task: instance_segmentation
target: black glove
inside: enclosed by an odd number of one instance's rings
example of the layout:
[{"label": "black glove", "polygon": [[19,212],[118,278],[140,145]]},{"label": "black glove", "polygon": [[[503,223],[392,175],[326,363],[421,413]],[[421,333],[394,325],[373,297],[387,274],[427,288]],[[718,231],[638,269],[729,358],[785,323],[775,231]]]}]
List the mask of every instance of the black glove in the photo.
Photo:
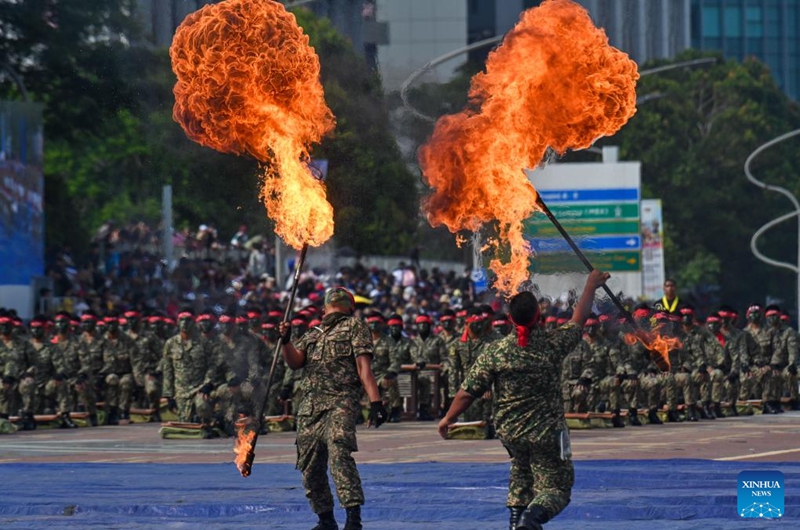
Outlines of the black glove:
[{"label": "black glove", "polygon": [[286,332],[280,336],[280,341],[282,345],[285,345],[289,343],[291,338],[291,329],[292,331],[291,324],[287,325]]},{"label": "black glove", "polygon": [[172,411],[177,411],[177,405],[175,399],[171,397],[167,397],[167,408]]},{"label": "black glove", "polygon": [[394,379],[396,378],[398,374],[396,372],[392,371],[388,371],[384,377],[384,379]]},{"label": "black glove", "polygon": [[742,363],[741,366],[741,372],[744,373],[748,373],[750,372],[750,368],[748,364],[744,363]]},{"label": "black glove", "polygon": [[422,370],[425,368],[426,364],[425,362],[418,362],[417,361],[416,366],[418,370]]},{"label": "black glove", "polygon": [[372,401],[370,405],[369,421],[371,426],[377,428],[385,422],[387,418],[387,412],[383,405],[382,401]]},{"label": "black glove", "polygon": [[796,364],[793,363],[788,366],[788,372],[793,375],[797,375],[798,373],[798,369]]},{"label": "black glove", "polygon": [[293,387],[293,385],[289,384],[283,386],[279,394],[279,399],[282,401],[287,401],[291,398]]},{"label": "black glove", "polygon": [[14,384],[15,380],[15,378],[11,376],[3,376],[2,381],[3,384],[12,385]]},{"label": "black glove", "polygon": [[587,388],[591,386],[591,382],[592,382],[591,378],[587,377],[582,377],[578,379],[577,384],[579,386],[583,386],[587,387]]},{"label": "black glove", "polygon": [[207,396],[210,395],[211,391],[213,390],[213,386],[209,383],[206,383],[200,388],[199,393]]}]

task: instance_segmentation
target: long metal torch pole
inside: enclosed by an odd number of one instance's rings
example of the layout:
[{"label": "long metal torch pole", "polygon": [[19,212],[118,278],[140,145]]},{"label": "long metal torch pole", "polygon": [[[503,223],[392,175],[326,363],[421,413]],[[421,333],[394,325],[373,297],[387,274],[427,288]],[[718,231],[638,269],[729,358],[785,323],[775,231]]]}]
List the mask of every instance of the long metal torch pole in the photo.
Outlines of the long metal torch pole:
[{"label": "long metal torch pole", "polygon": [[[263,425],[263,418],[270,396],[270,389],[272,385],[278,360],[281,354],[282,342],[278,340],[273,356],[267,381],[264,392],[264,396],[257,414],[255,423],[256,427],[255,434],[251,444],[246,458],[240,470],[243,477],[248,477],[251,473],[255,448],[259,434]],[[299,259],[295,267],[292,286],[289,299],[283,317],[283,322],[288,322],[291,316],[293,306],[299,282],[299,278],[305,261],[308,248],[308,244],[304,244],[301,250]]]},{"label": "long metal torch pole", "polygon": [[[557,229],[578,257],[590,272],[594,270],[594,268],[574,241],[554,215],[539,194],[537,198],[537,204]],[[601,286],[619,311],[629,323],[636,327],[636,324],[630,312],[624,307],[619,299],[610,289],[605,283]]]}]

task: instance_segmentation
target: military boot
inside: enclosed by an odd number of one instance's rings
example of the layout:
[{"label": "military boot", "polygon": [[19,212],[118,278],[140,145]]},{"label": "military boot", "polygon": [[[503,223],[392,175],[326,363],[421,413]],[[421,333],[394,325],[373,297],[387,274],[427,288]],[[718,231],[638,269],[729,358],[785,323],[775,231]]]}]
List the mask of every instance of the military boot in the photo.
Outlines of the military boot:
[{"label": "military boot", "polygon": [[109,413],[106,419],[106,425],[119,425],[119,415],[118,408],[113,407],[109,409]]},{"label": "military boot", "polygon": [[615,409],[612,415],[612,426],[616,428],[624,428],[625,424],[623,420],[621,419],[620,414],[620,409]]},{"label": "military boot", "polygon": [[401,421],[402,408],[400,407],[393,407],[391,410],[390,416],[388,420],[389,423],[400,423]]},{"label": "military boot", "polygon": [[338,525],[334,517],[333,511],[329,511],[324,513],[318,514],[318,524],[310,530],[339,530]]},{"label": "military boot", "polygon": [[713,408],[715,415],[719,418],[724,418],[725,416],[722,410],[721,405],[719,402],[715,402],[714,404],[713,402]]},{"label": "military boot", "polygon": [[731,402],[730,409],[730,416],[736,417],[739,416],[738,407],[737,408],[737,403],[735,400]]},{"label": "military boot", "polygon": [[790,402],[790,410],[795,411],[796,411],[800,410],[800,400],[796,399],[795,399]]},{"label": "military boot", "polygon": [[696,405],[692,404],[691,405],[687,405],[686,408],[687,420],[691,422],[695,422],[699,421],[699,419],[697,413],[697,409]]},{"label": "military boot", "polygon": [[29,412],[25,412],[21,414],[22,424],[22,430],[36,430],[37,424],[35,419],[33,413]]},{"label": "military boot", "polygon": [[778,400],[773,401],[773,405],[776,410],[778,414],[784,413],[783,407],[781,402],[779,398]]},{"label": "military boot", "polygon": [[629,410],[629,421],[630,425],[635,426],[642,426],[642,423],[639,421],[638,416],[638,411],[636,408],[632,408],[630,409]]},{"label": "military boot", "polygon": [[710,401],[709,403],[705,403],[703,406],[703,411],[706,417],[706,419],[714,420],[716,419],[716,415],[713,410],[711,406],[711,405]]},{"label": "military boot", "polygon": [[518,523],[517,522],[516,530],[543,530],[542,525],[549,520],[547,513],[543,507],[534,505],[526,509],[521,516]]},{"label": "military boot", "polygon": [[159,409],[156,408],[155,411],[151,417],[151,421],[153,422],[160,423],[162,422],[162,420]]},{"label": "military boot", "polygon": [[513,506],[509,508],[510,512],[509,525],[509,530],[516,530],[519,520],[526,507],[524,506]]},{"label": "military boot", "polygon": [[674,410],[670,409],[667,414],[667,421],[672,423],[676,423],[681,421],[679,416],[677,410]]},{"label": "military boot", "polygon": [[90,425],[93,427],[97,427],[98,425],[98,419],[97,414],[91,414],[89,415]]},{"label": "military boot", "polygon": [[72,428],[77,428],[78,426],[72,421],[68,412],[65,412],[60,415],[60,421],[59,428],[63,429]]},{"label": "military boot", "polygon": [[648,414],[648,420],[650,424],[660,425],[664,423],[661,420],[658,415],[657,409],[654,407],[649,409]]},{"label": "military boot", "polygon": [[347,519],[343,530],[362,530],[361,511],[361,506],[356,506],[354,507],[346,508]]},{"label": "military boot", "polygon": [[428,410],[428,406],[426,405],[420,405],[419,407],[418,416],[418,420],[421,421],[433,421],[434,419],[430,414]]}]

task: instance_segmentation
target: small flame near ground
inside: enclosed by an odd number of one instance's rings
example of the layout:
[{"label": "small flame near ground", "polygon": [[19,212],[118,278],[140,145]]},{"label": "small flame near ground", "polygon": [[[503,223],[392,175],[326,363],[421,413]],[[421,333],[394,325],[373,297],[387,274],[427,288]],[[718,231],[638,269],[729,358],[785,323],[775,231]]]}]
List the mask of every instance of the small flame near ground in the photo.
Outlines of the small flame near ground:
[{"label": "small flame near ground", "polygon": [[307,164],[309,148],[334,128],[334,116],[325,103],[321,82],[319,59],[293,15],[278,2],[270,0],[227,0],[207,5],[186,17],[176,31],[170,51],[173,69],[177,77],[173,117],[193,141],[222,152],[237,154],[248,153],[266,164],[261,195],[269,215],[276,223],[276,232],[286,243],[299,250],[306,243],[318,247],[333,235],[333,208],[327,201],[324,186],[312,176]]},{"label": "small flame near ground", "polygon": [[233,450],[236,455],[234,461],[240,473],[244,474],[243,469],[248,457],[249,453],[253,451],[253,442],[256,435],[256,431],[243,427],[238,429],[237,439],[236,439]]},{"label": "small flame near ground", "polygon": [[670,371],[671,367],[671,363],[669,357],[669,352],[683,347],[682,342],[677,338],[663,336],[656,332],[640,330],[635,331],[624,335],[625,344],[632,345],[639,342],[647,349],[651,352],[651,357],[661,371],[666,372]]},{"label": "small flame near ground", "polygon": [[491,260],[490,266],[497,276],[495,288],[509,297],[529,276],[530,245],[523,235],[523,222],[537,210],[537,193],[524,172],[525,168],[537,168],[550,148],[560,155],[568,150],[588,148],[596,139],[617,132],[635,113],[637,66],[626,54],[610,46],[604,31],[594,26],[586,10],[571,0],[547,0],[538,7],[526,10],[499,47],[488,56],[485,71],[473,77],[469,95],[471,104],[463,112],[439,118],[429,141],[420,149],[419,160],[425,180],[433,190],[423,206],[432,227],[444,225],[453,233],[463,230],[478,231],[485,225],[497,220],[499,239],[492,245],[509,258]]}]

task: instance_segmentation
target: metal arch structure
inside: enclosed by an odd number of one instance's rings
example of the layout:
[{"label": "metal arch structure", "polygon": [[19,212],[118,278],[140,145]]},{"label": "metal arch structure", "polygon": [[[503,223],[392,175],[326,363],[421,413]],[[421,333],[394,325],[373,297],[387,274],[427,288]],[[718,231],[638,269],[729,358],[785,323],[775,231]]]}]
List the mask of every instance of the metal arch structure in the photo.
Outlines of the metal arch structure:
[{"label": "metal arch structure", "polygon": [[[777,192],[787,197],[794,207],[794,211],[782,215],[765,224],[754,233],[750,242],[751,251],[758,259],[770,265],[791,270],[798,276],[797,283],[797,314],[800,319],[800,203],[790,191],[782,187],[767,184],[755,178],[750,169],[751,162],[761,153],[767,149],[783,141],[800,134],[800,129],[795,129],[765,143],[753,151],[746,160],[744,166],[745,175],[750,182],[763,189]],[[794,264],[775,260],[766,256],[760,252],[757,246],[757,239],[771,228],[794,217],[798,217],[798,261]]]}]

